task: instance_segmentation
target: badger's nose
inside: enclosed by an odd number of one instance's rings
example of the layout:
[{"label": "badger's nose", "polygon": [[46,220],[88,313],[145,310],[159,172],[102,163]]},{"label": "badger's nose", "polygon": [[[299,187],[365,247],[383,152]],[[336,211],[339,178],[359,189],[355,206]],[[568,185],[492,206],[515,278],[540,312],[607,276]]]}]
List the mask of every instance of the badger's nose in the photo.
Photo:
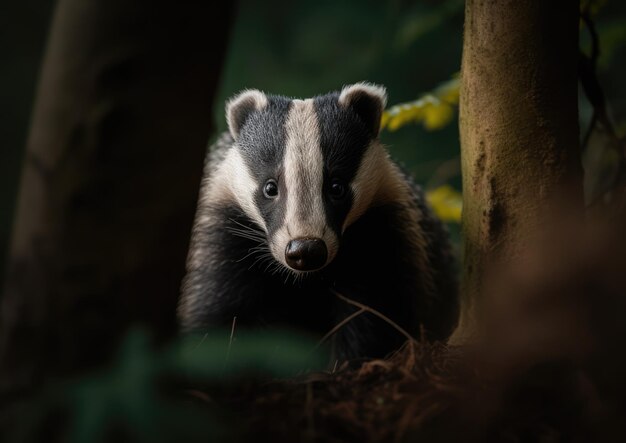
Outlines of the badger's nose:
[{"label": "badger's nose", "polygon": [[320,268],[326,263],[327,255],[327,248],[323,240],[316,238],[302,238],[292,240],[288,243],[285,252],[286,261],[289,266],[297,270],[304,271],[312,271]]}]

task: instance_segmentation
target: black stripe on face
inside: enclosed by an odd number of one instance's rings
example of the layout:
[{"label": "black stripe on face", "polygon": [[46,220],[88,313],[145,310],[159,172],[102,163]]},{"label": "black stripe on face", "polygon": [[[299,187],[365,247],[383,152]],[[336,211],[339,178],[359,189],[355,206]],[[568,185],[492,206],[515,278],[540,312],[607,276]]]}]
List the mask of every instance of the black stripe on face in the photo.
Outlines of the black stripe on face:
[{"label": "black stripe on face", "polygon": [[[354,197],[349,185],[354,180],[363,157],[372,139],[370,135],[371,132],[352,110],[341,107],[338,102],[339,93],[333,93],[322,96],[316,97],[314,102],[320,130],[320,142],[324,164],[324,203],[328,225],[340,236],[342,226],[352,206]],[[330,188],[332,181],[338,179],[346,186],[347,192],[344,198],[337,200],[330,197]]]},{"label": "black stripe on face", "polygon": [[[263,109],[255,111],[247,119],[240,131],[237,144],[253,179],[258,185],[255,192],[254,199],[256,205],[265,222],[269,234],[273,234],[283,223],[286,210],[286,189],[281,178],[286,139],[285,124],[292,102],[288,98],[277,96],[267,96],[268,104]],[[269,199],[264,196],[263,191],[264,185],[270,179],[275,179],[279,186],[279,199]]]}]

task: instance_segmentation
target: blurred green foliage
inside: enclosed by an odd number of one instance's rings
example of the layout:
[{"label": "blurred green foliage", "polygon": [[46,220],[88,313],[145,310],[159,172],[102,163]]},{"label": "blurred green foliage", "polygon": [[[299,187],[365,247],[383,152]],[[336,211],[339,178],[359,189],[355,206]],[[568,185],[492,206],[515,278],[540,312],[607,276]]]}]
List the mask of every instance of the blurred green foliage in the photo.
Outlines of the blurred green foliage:
[{"label": "blurred green foliage", "polygon": [[[211,395],[230,386],[231,392],[237,392],[242,383],[266,382],[274,378],[294,377],[305,372],[324,370],[329,356],[316,349],[315,343],[293,334],[236,331],[231,338],[228,331],[217,331],[208,335],[183,338],[163,349],[156,349],[143,330],[134,330],[128,336],[117,357],[107,369],[86,376],[51,384],[13,424],[8,441],[64,441],[74,443],[94,443],[108,441],[156,442],[179,441],[222,441],[227,432],[232,437],[238,412],[219,405]],[[56,422],[51,428],[49,421],[52,416]]]}]

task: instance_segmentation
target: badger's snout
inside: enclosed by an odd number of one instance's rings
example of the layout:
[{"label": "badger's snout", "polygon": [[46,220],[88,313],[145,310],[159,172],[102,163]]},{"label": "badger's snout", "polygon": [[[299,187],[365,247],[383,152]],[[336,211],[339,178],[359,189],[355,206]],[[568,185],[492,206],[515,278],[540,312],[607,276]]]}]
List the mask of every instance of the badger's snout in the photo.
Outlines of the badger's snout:
[{"label": "badger's snout", "polygon": [[301,271],[312,271],[320,268],[325,265],[328,255],[327,247],[324,241],[318,238],[298,238],[288,242],[285,252],[285,256],[287,264],[294,269]]}]

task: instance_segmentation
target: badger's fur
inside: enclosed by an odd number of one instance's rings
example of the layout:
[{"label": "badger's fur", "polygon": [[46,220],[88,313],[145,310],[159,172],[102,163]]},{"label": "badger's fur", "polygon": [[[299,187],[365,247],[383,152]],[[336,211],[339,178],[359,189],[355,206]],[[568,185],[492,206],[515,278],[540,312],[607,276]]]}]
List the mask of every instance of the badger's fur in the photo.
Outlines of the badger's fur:
[{"label": "badger's fur", "polygon": [[[178,315],[185,331],[230,326],[235,316],[237,327],[283,327],[307,331],[320,337],[357,309],[336,296],[336,292],[375,309],[417,337],[424,331],[427,339],[443,339],[450,332],[456,317],[456,283],[447,235],[427,207],[422,192],[390,158],[378,139],[381,117],[386,101],[385,88],[362,82],[336,92],[301,101],[271,95],[255,90],[245,90],[226,103],[229,132],[222,135],[211,151],[205,168]],[[335,358],[381,357],[399,347],[406,338],[393,326],[368,312],[352,319],[332,337]]]}]

